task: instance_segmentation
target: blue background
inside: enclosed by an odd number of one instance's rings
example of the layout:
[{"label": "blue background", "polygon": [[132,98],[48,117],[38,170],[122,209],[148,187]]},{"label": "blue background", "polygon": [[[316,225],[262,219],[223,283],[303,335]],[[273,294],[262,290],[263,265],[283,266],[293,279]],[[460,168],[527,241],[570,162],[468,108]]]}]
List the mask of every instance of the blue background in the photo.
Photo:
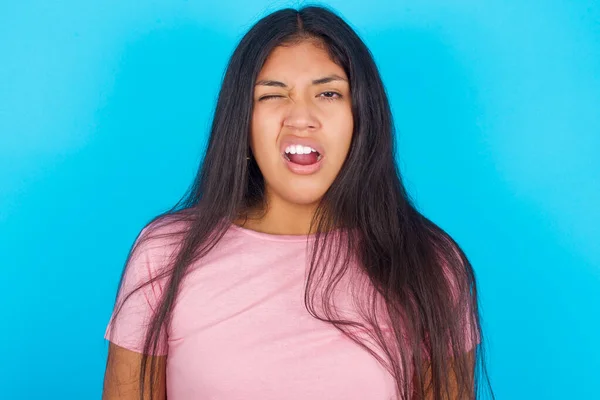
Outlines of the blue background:
[{"label": "blue background", "polygon": [[[372,50],[389,91],[400,142],[398,158],[409,189],[421,210],[455,237],[472,261],[479,283],[492,382],[498,399],[596,399],[600,390],[600,244],[600,4],[596,1],[552,1],[342,0],[328,3],[350,22]],[[0,7],[0,302],[2,313],[0,335],[0,397],[7,399],[91,399],[100,398],[107,346],[103,338],[125,256],[137,233],[150,218],[174,205],[192,180],[207,137],[210,118],[226,62],[240,36],[264,13],[299,2],[235,1],[53,1],[1,1]]]}]

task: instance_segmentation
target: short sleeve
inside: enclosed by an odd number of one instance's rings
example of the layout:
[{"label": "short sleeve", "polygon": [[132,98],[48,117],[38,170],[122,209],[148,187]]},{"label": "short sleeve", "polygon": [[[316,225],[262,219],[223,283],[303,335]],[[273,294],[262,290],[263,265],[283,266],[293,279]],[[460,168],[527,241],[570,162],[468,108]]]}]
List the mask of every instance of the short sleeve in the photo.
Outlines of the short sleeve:
[{"label": "short sleeve", "polygon": [[[160,266],[164,264],[165,256],[159,245],[151,239],[142,240],[139,246],[140,239],[145,237],[146,229],[140,233],[133,252],[125,268],[122,284],[119,290],[116,303],[105,332],[104,338],[121,347],[137,352],[142,354],[146,332],[163,293],[164,279],[160,279],[139,288],[143,284],[156,277]],[[167,355],[167,330],[163,328],[159,336],[157,351],[152,355]],[[120,311],[116,313],[122,304]]]}]

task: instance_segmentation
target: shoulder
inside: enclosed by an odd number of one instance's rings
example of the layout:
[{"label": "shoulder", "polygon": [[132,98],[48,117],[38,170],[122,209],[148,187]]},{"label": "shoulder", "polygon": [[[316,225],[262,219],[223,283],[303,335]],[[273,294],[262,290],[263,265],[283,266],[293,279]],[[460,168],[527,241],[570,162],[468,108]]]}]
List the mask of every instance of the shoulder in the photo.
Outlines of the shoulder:
[{"label": "shoulder", "polygon": [[189,222],[184,221],[173,216],[162,216],[153,220],[144,226],[142,230],[139,232],[134,244],[135,248],[138,248],[137,252],[144,252],[159,253],[171,249],[180,245],[187,232],[189,226]]},{"label": "shoulder", "polygon": [[185,222],[171,216],[165,216],[156,218],[144,226],[138,234],[130,250],[127,262],[128,268],[136,270],[135,275],[153,276],[158,273],[162,272],[164,267],[168,265],[170,260],[175,256],[180,248],[187,229],[188,223]]}]

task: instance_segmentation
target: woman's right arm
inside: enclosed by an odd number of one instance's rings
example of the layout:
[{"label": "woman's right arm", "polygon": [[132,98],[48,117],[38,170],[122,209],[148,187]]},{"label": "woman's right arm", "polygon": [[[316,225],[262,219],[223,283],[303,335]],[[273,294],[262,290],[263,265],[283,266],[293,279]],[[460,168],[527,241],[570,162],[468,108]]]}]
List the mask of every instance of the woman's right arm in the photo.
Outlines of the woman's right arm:
[{"label": "woman's right arm", "polygon": [[[140,365],[142,354],[124,348],[109,342],[109,351],[105,373],[102,400],[140,400],[139,382],[140,378]],[[153,359],[157,359],[157,375],[153,386],[154,400],[166,400],[166,356],[149,356],[146,368],[145,380],[144,399],[150,399],[150,366]]]}]

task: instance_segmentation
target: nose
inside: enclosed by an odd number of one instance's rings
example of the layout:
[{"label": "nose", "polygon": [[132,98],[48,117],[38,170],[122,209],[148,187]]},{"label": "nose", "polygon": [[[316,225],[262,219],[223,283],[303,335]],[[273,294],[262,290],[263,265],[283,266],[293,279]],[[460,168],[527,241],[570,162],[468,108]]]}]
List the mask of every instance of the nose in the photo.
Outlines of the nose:
[{"label": "nose", "polygon": [[312,130],[318,128],[320,125],[318,120],[310,103],[303,99],[297,99],[292,102],[284,119],[283,123],[284,127],[300,130]]}]

